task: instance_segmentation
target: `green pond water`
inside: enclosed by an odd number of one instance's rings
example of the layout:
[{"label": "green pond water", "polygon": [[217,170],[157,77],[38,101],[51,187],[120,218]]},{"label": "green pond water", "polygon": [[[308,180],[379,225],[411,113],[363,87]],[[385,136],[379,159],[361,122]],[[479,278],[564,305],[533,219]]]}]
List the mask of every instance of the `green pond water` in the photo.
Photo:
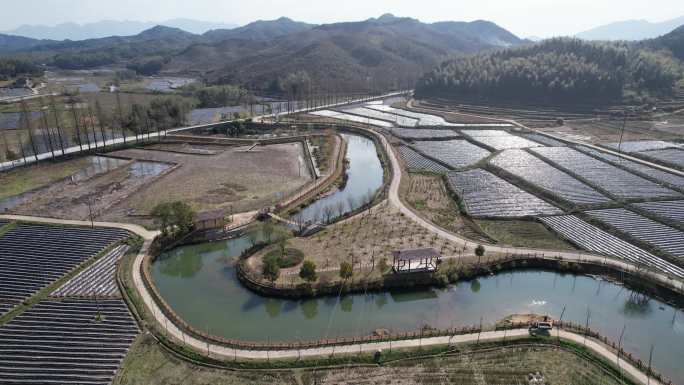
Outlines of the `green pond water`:
[{"label": "green pond water", "polygon": [[591,326],[616,341],[625,325],[624,347],[646,361],[651,344],[655,344],[654,361],[658,369],[678,383],[684,383],[684,316],[672,307],[654,299],[639,301],[645,297],[616,284],[586,276],[564,275],[547,271],[520,271],[495,275],[441,289],[349,295],[341,298],[331,297],[299,301],[264,298],[246,289],[238,282],[235,269],[230,261],[250,245],[244,237],[233,240],[178,248],[162,256],[153,266],[153,277],[161,294],[180,316],[193,326],[222,337],[256,341],[284,341],[313,340],[326,337],[367,335],[380,328],[396,331],[413,331],[425,325],[441,328],[478,324],[482,316],[484,323],[492,323],[512,313],[540,313],[559,317],[562,309],[566,308],[564,319],[584,323],[589,312]]},{"label": "green pond water", "polygon": [[[624,326],[625,330],[623,342],[626,350],[647,361],[650,348],[654,344],[654,366],[676,383],[684,383],[684,315],[669,305],[634,292],[620,285],[586,276],[564,275],[548,271],[520,271],[504,273],[454,285],[444,289],[427,289],[408,292],[393,292],[361,294],[296,301],[261,297],[244,288],[237,279],[233,262],[250,244],[246,236],[226,241],[177,248],[161,256],[152,266],[153,278],[161,294],[178,315],[194,327],[225,338],[259,341],[294,341],[367,335],[380,328],[395,331],[414,331],[425,325],[440,328],[479,324],[481,317],[484,323],[492,323],[510,314],[519,313],[548,314],[558,318],[565,307],[564,319],[584,324],[589,313],[589,325],[616,342]],[[370,189],[375,192],[382,184],[382,170],[372,141],[355,135],[346,135],[349,142],[348,157],[350,161],[349,181],[344,189],[317,202],[299,214],[308,219],[315,219],[326,205],[346,201],[350,195],[356,203]]]}]

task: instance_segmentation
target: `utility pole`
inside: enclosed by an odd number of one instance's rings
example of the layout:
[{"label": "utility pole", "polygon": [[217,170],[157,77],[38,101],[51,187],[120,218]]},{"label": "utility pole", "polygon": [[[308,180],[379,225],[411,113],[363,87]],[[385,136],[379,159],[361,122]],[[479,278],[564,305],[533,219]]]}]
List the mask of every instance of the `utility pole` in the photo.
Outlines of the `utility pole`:
[{"label": "utility pole", "polygon": [[588,306],[587,311],[587,313],[585,327],[584,340],[584,344],[586,347],[586,343],[587,335],[589,331],[589,323],[591,312],[590,308]]},{"label": "utility pole", "polygon": [[[559,324],[562,324],[562,321],[566,308],[565,304],[564,306],[561,313],[559,320]],[[559,337],[560,331],[560,325],[557,329],[557,340],[560,347],[560,335]]]},{"label": "utility pole", "polygon": [[89,197],[88,199],[88,203],[89,215],[91,224],[91,228],[94,228],[94,221],[92,207],[92,197]]},{"label": "utility pole", "polygon": [[626,327],[626,325],[624,325],[621,332],[619,339],[617,355],[617,365],[619,369],[620,373],[620,379],[621,385],[623,382],[623,373],[622,369],[620,365],[620,356],[622,349],[622,341]]},{"label": "utility pole", "polygon": [[621,148],[622,143],[627,120],[627,110],[626,108],[623,112],[623,121],[619,143],[618,150],[619,153],[622,153]]},{"label": "utility pole", "polygon": [[647,375],[647,385],[650,385],[650,379],[652,364],[652,359],[654,347],[653,343],[650,348],[649,359]]}]

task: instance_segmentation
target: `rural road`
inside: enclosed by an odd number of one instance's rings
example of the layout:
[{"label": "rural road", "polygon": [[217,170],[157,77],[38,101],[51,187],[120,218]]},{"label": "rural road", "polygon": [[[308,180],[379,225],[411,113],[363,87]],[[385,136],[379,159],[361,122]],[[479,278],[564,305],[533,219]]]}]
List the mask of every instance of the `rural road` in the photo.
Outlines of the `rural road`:
[{"label": "rural road", "polygon": [[[327,356],[338,354],[356,354],[362,352],[374,352],[378,350],[464,343],[476,341],[492,341],[528,335],[528,329],[518,329],[506,331],[495,331],[454,336],[432,337],[419,340],[404,340],[391,342],[380,342],[331,347],[271,351],[236,349],[203,341],[187,334],[176,326],[161,310],[146,288],[141,273],[141,267],[153,239],[159,234],[155,231],[149,231],[139,225],[107,222],[94,222],[94,226],[125,229],[141,236],[145,240],[140,252],[135,259],[132,271],[134,284],[140,296],[150,312],[159,324],[163,332],[199,351],[206,351],[209,356],[230,360],[238,357],[244,359],[270,359],[302,357]],[[438,234],[451,240],[471,247],[475,245],[466,239],[446,232],[425,221],[407,208],[399,198],[398,192],[401,176],[401,172],[395,172],[390,188],[390,202],[415,221]],[[0,215],[1,219],[17,220],[56,224],[90,226],[90,221],[67,220],[15,215]],[[585,345],[597,354],[612,362],[618,362],[618,356],[604,345],[588,338]],[[645,384],[649,381],[645,374],[630,364],[621,360],[620,365],[625,373]],[[557,331],[559,337],[577,343],[584,343],[584,336],[565,331]],[[391,150],[390,155],[393,169],[399,170],[399,164],[395,154]],[[522,249],[496,248],[502,252],[509,252]],[[657,381],[651,379],[650,384],[659,385]],[[384,143],[386,139],[381,135],[376,133]]]},{"label": "rural road", "polygon": [[[388,142],[384,135],[371,130],[367,130],[378,137],[388,151],[393,171],[393,178],[390,185],[388,197],[391,204],[397,208],[406,216],[423,227],[442,238],[461,246],[473,253],[478,243],[460,235],[448,232],[426,220],[412,210],[402,201],[399,191],[402,177],[401,168],[396,151]],[[510,247],[491,245],[485,245],[488,253],[495,253],[519,255],[529,255],[544,256],[550,258],[560,257],[568,261],[581,261],[607,265],[625,271],[635,271],[639,268],[630,262],[584,252],[546,250],[527,248]],[[671,279],[668,275],[658,272],[652,274],[654,278],[668,286],[673,285],[682,293],[684,293],[684,281]]]},{"label": "rural road", "polygon": [[[227,123],[225,122],[220,122],[183,127],[162,131],[105,140],[96,141],[93,143],[87,143],[62,149],[57,149],[53,152],[47,152],[12,161],[0,162],[0,171],[12,169],[24,165],[32,164],[37,161],[46,160],[71,154],[75,154],[84,151],[95,150],[106,147],[126,143],[132,143],[139,140],[146,141],[177,132],[200,128],[211,127]],[[332,108],[361,102],[387,98],[404,94],[411,91],[408,90],[404,91],[399,91],[373,97],[357,99],[347,102],[343,102],[309,108],[300,109],[289,113],[299,113],[321,109]],[[264,119],[288,114],[286,113],[280,113],[253,117],[254,121],[260,121]]]},{"label": "rural road", "polygon": [[[200,351],[206,351],[211,357],[256,359],[285,358],[317,356],[324,356],[334,354],[351,354],[396,348],[400,348],[470,342],[478,338],[478,334],[472,334],[450,337],[434,337],[417,340],[407,340],[391,342],[382,342],[299,350],[282,350],[269,352],[263,351],[234,349],[200,340],[187,334],[178,328],[161,310],[144,285],[140,269],[152,240],[159,234],[155,231],[150,231],[136,225],[106,222],[94,222],[94,226],[121,228],[137,234],[146,239],[139,254],[135,259],[133,269],[133,282],[143,301],[165,332],[188,345]],[[383,135],[373,130],[366,130],[378,137],[387,148],[393,172],[393,178],[390,184],[388,199],[390,203],[418,224],[441,237],[464,247],[468,250],[474,250],[477,243],[458,235],[447,232],[424,219],[407,207],[400,198],[399,191],[402,176],[399,160],[394,150]],[[637,269],[633,264],[623,261],[577,252],[539,250],[523,248],[504,247],[489,245],[486,251],[507,254],[545,254],[551,257],[560,256],[567,260],[588,261],[603,263],[628,271]],[[4,219],[71,225],[91,226],[91,222],[15,215],[0,215]],[[527,329],[518,329],[509,331],[485,332],[481,334],[480,340],[487,341],[502,339],[505,335],[509,337],[528,335]],[[587,339],[587,347],[611,362],[617,362],[618,357],[601,343]],[[630,364],[620,361],[624,371],[643,383],[647,382],[646,376]],[[684,284],[680,281],[674,282],[665,274],[654,274],[655,278],[667,284],[675,284],[680,291],[684,292]],[[584,340],[583,336],[565,331],[559,331],[559,337],[580,343]],[[659,382],[650,380],[654,385]]]}]

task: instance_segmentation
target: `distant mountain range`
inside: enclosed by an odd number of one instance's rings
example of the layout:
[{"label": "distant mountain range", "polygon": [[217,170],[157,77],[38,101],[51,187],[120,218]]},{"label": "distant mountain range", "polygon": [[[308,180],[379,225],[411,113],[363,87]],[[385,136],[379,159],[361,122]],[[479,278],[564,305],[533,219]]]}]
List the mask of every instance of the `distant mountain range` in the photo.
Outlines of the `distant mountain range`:
[{"label": "distant mountain range", "polygon": [[[116,36],[78,41],[38,40],[0,34],[0,55],[13,56],[66,69],[77,69],[111,65],[132,65],[136,68],[158,68],[167,73],[183,73],[204,78],[211,83],[241,84],[254,89],[282,89],[283,81],[290,75],[309,77],[315,85],[332,89],[360,90],[370,88],[394,88],[411,84],[424,72],[450,56],[530,43],[489,21],[423,23],[414,19],[397,17],[388,14],[359,22],[347,22],[319,25],[312,25],[284,18],[268,21],[257,21],[242,27],[230,29],[218,28],[199,35],[176,28],[157,26],[132,36]],[[154,60],[154,66],[145,66]]]},{"label": "distant mountain range", "polygon": [[84,24],[70,23],[65,23],[54,26],[36,25],[23,25],[13,30],[1,32],[5,34],[31,38],[41,40],[45,39],[52,40],[82,40],[109,37],[112,36],[129,36],[134,35],[158,25],[181,29],[188,32],[196,34],[201,34],[213,29],[231,29],[238,26],[231,23],[218,23],[194,20],[190,19],[174,19],[169,21],[159,22],[119,21],[107,20],[91,23]]},{"label": "distant mountain range", "polygon": [[576,35],[576,37],[586,40],[639,40],[655,38],[667,34],[680,26],[684,25],[684,16],[661,22],[651,22],[644,20],[633,20],[621,21],[612,23],[594,28]]}]

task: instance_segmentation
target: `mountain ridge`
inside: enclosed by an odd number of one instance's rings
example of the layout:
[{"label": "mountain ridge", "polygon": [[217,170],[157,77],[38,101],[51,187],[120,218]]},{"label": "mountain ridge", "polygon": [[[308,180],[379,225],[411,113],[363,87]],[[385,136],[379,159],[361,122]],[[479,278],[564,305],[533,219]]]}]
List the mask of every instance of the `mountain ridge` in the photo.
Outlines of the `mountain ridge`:
[{"label": "mountain ridge", "polygon": [[674,30],[678,27],[684,24],[684,16],[660,22],[650,22],[646,20],[627,20],[619,21],[599,26],[576,34],[576,37],[586,40],[624,40],[633,41],[654,38],[664,35]]},{"label": "mountain ridge", "polygon": [[103,20],[91,23],[80,24],[71,22],[58,24],[53,26],[43,25],[23,25],[9,31],[0,31],[0,34],[25,37],[40,40],[67,40],[76,41],[117,36],[132,36],[158,25],[182,29],[193,34],[201,34],[213,29],[223,29],[237,28],[237,24],[209,22],[191,19],[178,18],[159,22],[147,22],[123,20]]}]

